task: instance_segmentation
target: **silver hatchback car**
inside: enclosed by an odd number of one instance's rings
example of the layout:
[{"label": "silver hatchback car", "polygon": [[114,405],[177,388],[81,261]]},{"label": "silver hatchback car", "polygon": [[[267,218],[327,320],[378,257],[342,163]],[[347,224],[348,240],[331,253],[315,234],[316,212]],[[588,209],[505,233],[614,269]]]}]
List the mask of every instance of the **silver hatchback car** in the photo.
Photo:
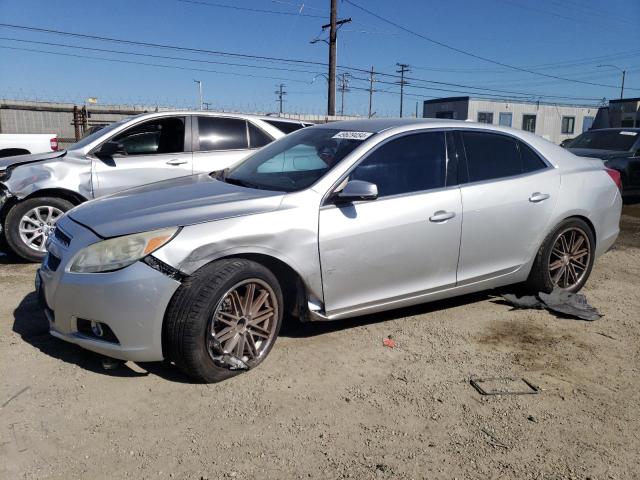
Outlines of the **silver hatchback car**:
[{"label": "silver hatchback car", "polygon": [[142,114],[116,122],[86,137],[65,151],[34,155],[23,155],[0,159],[0,234],[4,229],[4,237],[9,248],[16,254],[27,260],[40,262],[45,254],[45,243],[58,218],[72,207],[85,201],[144,184],[201,172],[206,173],[232,166],[259,148],[291,132],[309,125],[302,122],[271,117],[260,117],[248,115],[185,111]]},{"label": "silver hatchback car", "polygon": [[293,315],[302,320],[336,320],[522,282],[535,291],[579,290],[588,279],[594,260],[612,246],[618,234],[621,203],[617,172],[608,171],[599,161],[580,158],[530,133],[489,125],[437,120],[373,120],[334,123],[300,130],[263,148],[232,170],[162,182],[92,201],[73,209],[59,221],[36,282],[54,336],[107,356],[134,361],[170,360],[191,376],[205,382],[218,381],[259,364],[272,349],[284,316]]}]

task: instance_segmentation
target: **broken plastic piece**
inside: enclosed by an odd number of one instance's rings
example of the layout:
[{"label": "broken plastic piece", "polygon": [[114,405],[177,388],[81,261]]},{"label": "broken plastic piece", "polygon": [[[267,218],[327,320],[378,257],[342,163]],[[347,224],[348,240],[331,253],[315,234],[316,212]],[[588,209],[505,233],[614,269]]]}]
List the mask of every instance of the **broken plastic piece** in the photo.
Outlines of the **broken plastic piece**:
[{"label": "broken plastic piece", "polygon": [[384,339],[383,340],[383,345],[389,348],[395,348],[396,346],[396,344],[394,340],[390,338],[386,338]]},{"label": "broken plastic piece", "polygon": [[589,304],[585,295],[573,293],[556,288],[549,294],[540,292],[535,296],[528,296],[518,297],[512,294],[503,294],[502,297],[505,301],[515,308],[522,309],[547,309],[554,312],[568,317],[582,319],[588,321],[599,320],[602,316],[596,309]]}]

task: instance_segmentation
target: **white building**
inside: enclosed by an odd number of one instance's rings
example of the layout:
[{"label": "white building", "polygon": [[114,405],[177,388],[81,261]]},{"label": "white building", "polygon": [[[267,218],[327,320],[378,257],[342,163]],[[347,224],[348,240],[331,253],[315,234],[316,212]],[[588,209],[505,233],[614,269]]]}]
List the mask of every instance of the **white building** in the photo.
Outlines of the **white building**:
[{"label": "white building", "polygon": [[423,118],[443,118],[465,120],[507,126],[535,133],[557,144],[566,139],[572,138],[590,128],[598,110],[598,106],[585,106],[538,102],[532,102],[466,97],[451,97],[424,101],[423,112]]}]

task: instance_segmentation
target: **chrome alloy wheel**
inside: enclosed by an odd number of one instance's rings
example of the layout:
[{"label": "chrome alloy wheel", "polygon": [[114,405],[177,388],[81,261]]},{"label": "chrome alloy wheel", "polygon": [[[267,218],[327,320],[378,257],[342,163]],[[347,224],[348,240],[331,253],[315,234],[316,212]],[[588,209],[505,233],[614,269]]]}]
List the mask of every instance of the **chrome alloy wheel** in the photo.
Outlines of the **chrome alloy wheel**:
[{"label": "chrome alloy wheel", "polygon": [[46,205],[36,207],[26,212],[20,220],[19,225],[19,235],[23,243],[33,250],[40,252],[45,252],[45,244],[48,237],[53,234],[56,221],[63,215],[63,211],[55,207]]},{"label": "chrome alloy wheel", "polygon": [[562,231],[556,238],[549,259],[549,273],[552,283],[556,286],[562,289],[569,289],[579,284],[583,279],[587,271],[591,258],[591,246],[587,234],[579,228],[572,227]]},{"label": "chrome alloy wheel", "polygon": [[255,278],[251,278],[238,283],[226,292],[219,302],[208,327],[207,350],[214,362],[218,363],[221,355],[229,355],[249,365],[259,360],[268,349],[275,339],[278,315],[278,306],[277,299],[273,290],[265,281]]}]

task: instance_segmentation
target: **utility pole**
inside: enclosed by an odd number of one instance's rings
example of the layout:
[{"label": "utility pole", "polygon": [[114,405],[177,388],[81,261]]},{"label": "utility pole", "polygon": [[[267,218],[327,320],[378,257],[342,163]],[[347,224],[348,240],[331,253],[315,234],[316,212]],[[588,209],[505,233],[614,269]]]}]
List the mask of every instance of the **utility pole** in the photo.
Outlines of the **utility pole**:
[{"label": "utility pole", "polygon": [[194,79],[193,81],[198,84],[199,94],[199,109],[202,110],[203,110],[203,100],[202,83],[200,80],[196,80]]},{"label": "utility pole", "polygon": [[407,83],[404,79],[405,73],[409,72],[409,64],[404,64],[398,63],[396,64],[400,69],[395,71],[401,75],[400,83],[400,117],[403,118],[403,103],[404,87]]},{"label": "utility pole", "polygon": [[624,86],[625,80],[626,70],[622,70],[622,79],[621,90],[621,94],[620,99],[623,99],[624,95]]},{"label": "utility pole", "polygon": [[369,92],[369,105],[368,118],[370,118],[373,116],[372,107],[372,101],[374,89],[373,87],[374,81],[374,68],[372,65],[371,69],[369,83],[370,81]]},{"label": "utility pole", "polygon": [[348,86],[349,80],[349,73],[343,73],[339,75],[340,79],[341,102],[341,106],[340,113],[341,116],[344,115],[344,96],[345,92],[349,92]]},{"label": "utility pole", "polygon": [[351,22],[351,18],[339,20],[337,20],[337,6],[338,0],[331,0],[330,17],[330,23],[322,26],[323,31],[329,28],[329,53],[328,92],[328,100],[327,115],[331,116],[335,116],[336,77],[336,56],[337,34],[338,27],[346,23]]},{"label": "utility pole", "polygon": [[282,115],[283,113],[283,96],[287,94],[288,93],[284,91],[285,84],[280,84],[278,85],[279,89],[275,91],[275,93],[278,97],[279,105],[279,114]]}]

